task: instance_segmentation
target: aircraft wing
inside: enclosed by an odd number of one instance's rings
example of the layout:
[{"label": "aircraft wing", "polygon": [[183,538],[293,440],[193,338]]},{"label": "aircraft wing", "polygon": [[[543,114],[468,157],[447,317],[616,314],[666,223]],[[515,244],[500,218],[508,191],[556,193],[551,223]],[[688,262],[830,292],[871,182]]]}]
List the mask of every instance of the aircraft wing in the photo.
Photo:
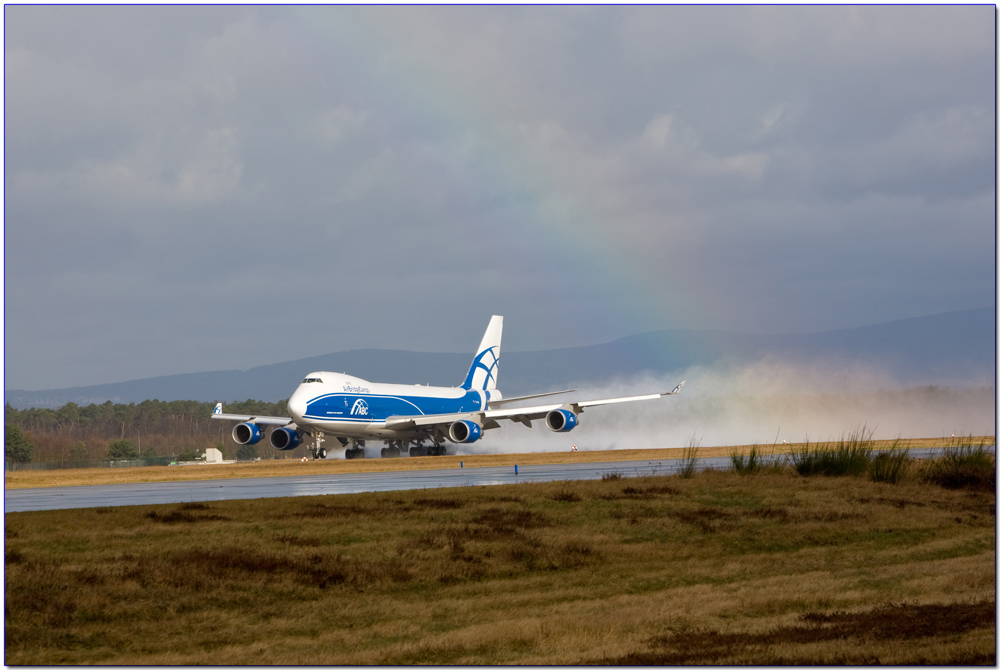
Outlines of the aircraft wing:
[{"label": "aircraft wing", "polygon": [[490,405],[497,407],[507,404],[543,397],[573,392],[577,389],[569,389],[571,390],[557,391],[544,393],[510,398],[506,398],[499,400],[490,401]]},{"label": "aircraft wing", "polygon": [[225,414],[220,413],[218,414],[212,414],[210,418],[236,421],[243,422],[250,422],[262,425],[279,425],[283,426],[292,423],[292,419],[288,417],[281,417],[261,416],[247,415]]},{"label": "aircraft wing", "polygon": [[578,414],[588,407],[653,399],[677,394],[686,380],[680,383],[671,392],[583,401],[575,401],[566,403],[517,408],[499,409],[464,413],[390,417],[386,419],[386,428],[401,429],[452,423],[459,420],[471,420],[481,424],[484,429],[499,427],[497,420],[502,419],[518,421],[530,427],[530,420],[543,418],[548,412],[558,409],[567,409]]},{"label": "aircraft wing", "polygon": [[278,425],[283,426],[294,422],[290,417],[279,417],[265,416],[228,414],[222,413],[222,404],[219,402],[210,418],[243,422],[250,422],[263,425]]}]

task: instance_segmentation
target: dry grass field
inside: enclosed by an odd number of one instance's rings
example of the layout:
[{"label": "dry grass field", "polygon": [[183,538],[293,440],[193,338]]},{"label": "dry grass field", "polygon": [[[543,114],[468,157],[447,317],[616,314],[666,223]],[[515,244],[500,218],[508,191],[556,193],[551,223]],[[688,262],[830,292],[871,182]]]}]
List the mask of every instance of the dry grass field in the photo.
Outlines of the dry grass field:
[{"label": "dry grass field", "polygon": [[[9,489],[41,487],[199,480],[342,473],[353,473],[395,470],[457,468],[461,461],[465,467],[486,467],[577,462],[598,462],[624,460],[647,461],[681,458],[684,450],[679,448],[602,451],[556,452],[522,454],[470,455],[413,458],[348,460],[336,459],[303,462],[296,459],[264,460],[252,463],[177,466],[173,467],[102,468],[53,470],[33,470],[5,472],[5,487]],[[898,446],[907,447],[948,448],[958,445],[953,438],[923,438],[902,440]],[[731,452],[744,453],[752,447],[748,445],[736,447],[702,447],[698,449],[699,457],[729,456]],[[895,441],[873,441],[875,448],[889,448]],[[780,451],[801,448],[801,444],[775,445]],[[975,443],[985,440],[991,445],[994,438],[990,437],[964,438]],[[829,446],[833,443],[813,443],[813,447]]]},{"label": "dry grass field", "polygon": [[744,476],[729,472],[700,472],[691,477],[607,478],[602,480],[350,495],[18,513],[5,515],[5,664],[24,664],[930,664],[995,665],[995,490],[943,488],[912,472],[896,485],[872,482],[866,477],[803,477],[790,469]]}]

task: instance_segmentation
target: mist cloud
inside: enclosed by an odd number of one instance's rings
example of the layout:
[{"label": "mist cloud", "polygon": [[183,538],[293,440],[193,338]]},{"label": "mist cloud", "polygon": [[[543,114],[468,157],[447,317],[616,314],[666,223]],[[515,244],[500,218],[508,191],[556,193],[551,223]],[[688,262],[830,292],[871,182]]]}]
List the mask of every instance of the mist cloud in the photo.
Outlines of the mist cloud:
[{"label": "mist cloud", "polygon": [[668,390],[684,377],[688,380],[680,394],[655,400],[591,408],[581,413],[579,426],[569,433],[550,433],[540,421],[531,429],[506,421],[500,429],[487,431],[479,444],[455,446],[463,453],[515,453],[543,451],[569,451],[574,444],[581,450],[683,448],[694,442],[703,446],[770,445],[774,443],[835,440],[865,425],[876,439],[943,437],[955,435],[994,435],[996,422],[995,387],[909,386],[895,382],[883,372],[866,365],[835,366],[791,364],[770,360],[735,368],[692,368],[666,378],[645,376],[612,384],[582,389],[565,400],[628,396]]}]

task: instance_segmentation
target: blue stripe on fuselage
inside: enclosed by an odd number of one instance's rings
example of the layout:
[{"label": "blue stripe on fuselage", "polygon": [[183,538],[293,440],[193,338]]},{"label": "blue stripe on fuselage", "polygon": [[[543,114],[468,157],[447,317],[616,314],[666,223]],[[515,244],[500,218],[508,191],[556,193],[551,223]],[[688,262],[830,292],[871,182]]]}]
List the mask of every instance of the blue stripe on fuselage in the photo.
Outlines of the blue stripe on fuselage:
[{"label": "blue stripe on fuselage", "polygon": [[437,397],[336,393],[321,396],[308,401],[303,418],[308,419],[353,421],[351,422],[380,421],[392,416],[403,416],[456,413],[478,411],[482,410],[480,394],[473,390],[466,393],[463,397],[451,399]]}]

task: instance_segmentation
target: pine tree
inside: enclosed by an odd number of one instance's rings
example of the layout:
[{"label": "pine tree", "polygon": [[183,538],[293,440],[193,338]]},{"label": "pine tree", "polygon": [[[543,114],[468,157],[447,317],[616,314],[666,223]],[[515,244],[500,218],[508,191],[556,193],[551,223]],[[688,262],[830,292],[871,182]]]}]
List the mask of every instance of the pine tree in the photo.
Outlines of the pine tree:
[{"label": "pine tree", "polygon": [[20,428],[14,425],[7,424],[5,427],[5,460],[21,463],[26,463],[31,462],[33,455],[33,445],[27,434],[23,432]]},{"label": "pine tree", "polygon": [[140,455],[138,447],[128,439],[121,439],[110,443],[108,447],[108,458],[112,460],[123,459],[131,460],[138,459]]}]

